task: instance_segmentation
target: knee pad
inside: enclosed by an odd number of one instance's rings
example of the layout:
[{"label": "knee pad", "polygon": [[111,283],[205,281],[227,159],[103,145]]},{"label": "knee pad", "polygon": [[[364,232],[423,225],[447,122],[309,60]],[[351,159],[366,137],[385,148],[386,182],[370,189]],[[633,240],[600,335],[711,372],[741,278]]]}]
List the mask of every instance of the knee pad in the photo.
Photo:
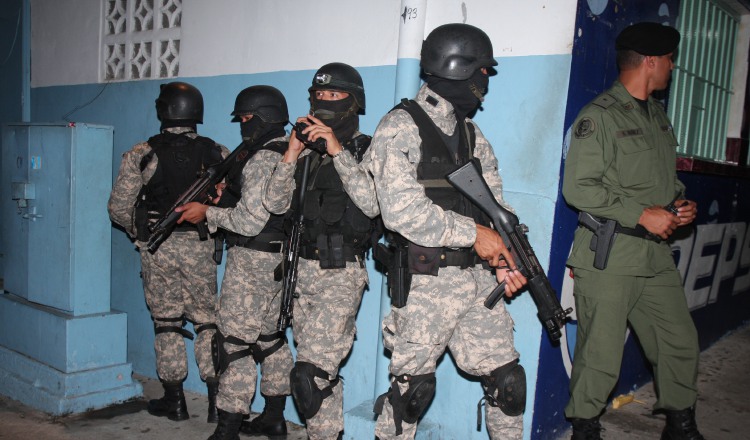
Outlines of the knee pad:
[{"label": "knee pad", "polygon": [[257,340],[261,342],[268,342],[277,341],[271,346],[264,350],[260,350],[259,346],[256,346],[256,350],[253,351],[253,355],[255,362],[262,363],[266,358],[280,349],[287,344],[286,336],[281,331],[264,335],[260,334]]},{"label": "knee pad", "polygon": [[[183,328],[185,324],[185,320],[183,316],[175,318],[153,317],[155,336],[164,333],[176,333],[180,334],[184,337],[192,340],[194,337],[191,332]],[[168,323],[175,323],[171,325]]]},{"label": "knee pad", "polygon": [[[411,424],[415,423],[428,407],[434,397],[436,388],[436,381],[434,372],[421,375],[402,375],[395,378],[391,385],[391,389],[385,394],[380,396],[376,402],[375,412],[380,414],[384,400],[387,396],[393,411],[393,416],[396,428],[396,435],[402,435],[402,421]],[[408,383],[408,387],[402,395],[398,383]]]},{"label": "knee pad", "polygon": [[[230,363],[242,358],[252,355],[256,344],[249,344],[243,340],[232,336],[225,336],[217,329],[211,340],[211,352],[214,369],[217,375],[223,374],[227,369]],[[224,342],[246,348],[228,354],[224,346]]]},{"label": "knee pad", "polygon": [[484,391],[487,404],[501,409],[503,413],[509,416],[518,416],[524,413],[526,402],[526,377],[524,368],[516,360],[494,370],[489,376],[482,376],[481,380]]},{"label": "knee pad", "polygon": [[[309,419],[315,416],[321,407],[323,400],[333,394],[333,388],[340,382],[338,377],[332,381],[328,379],[329,375],[326,371],[310,363],[297,361],[292,369],[290,375],[290,379],[291,391],[297,406],[305,419]],[[315,377],[325,380],[329,382],[328,386],[320,389],[315,381]]]}]

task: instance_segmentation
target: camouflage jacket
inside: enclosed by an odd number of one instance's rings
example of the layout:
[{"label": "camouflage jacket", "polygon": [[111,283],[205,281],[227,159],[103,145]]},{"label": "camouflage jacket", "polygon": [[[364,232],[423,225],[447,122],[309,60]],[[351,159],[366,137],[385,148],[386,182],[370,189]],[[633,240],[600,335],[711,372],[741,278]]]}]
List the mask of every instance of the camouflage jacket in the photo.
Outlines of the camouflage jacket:
[{"label": "camouflage jacket", "polygon": [[[368,153],[359,164],[348,150],[344,150],[333,159],[334,166],[342,181],[344,189],[356,206],[368,217],[373,218],[380,214],[374,183],[372,177],[367,169]],[[290,163],[278,162],[267,186],[263,192],[263,204],[269,212],[276,214],[283,214],[289,209],[296,186],[294,176],[296,168],[296,163]],[[310,154],[310,150],[305,149],[299,157]],[[355,132],[353,138],[362,133]]]},{"label": "camouflage jacket", "polygon": [[[216,232],[217,228],[222,228],[248,237],[257,235],[264,228],[270,217],[270,213],[262,205],[262,195],[265,191],[275,166],[281,158],[280,154],[271,150],[261,149],[254,154],[247,162],[242,171],[242,195],[236,206],[231,208],[210,207],[206,212],[210,233]],[[288,142],[288,136],[272,139],[268,142]]]},{"label": "camouflage jacket", "polygon": [[[460,248],[473,246],[476,239],[476,226],[473,219],[441,208],[425,195],[424,187],[417,181],[417,169],[421,156],[421,141],[418,128],[409,114],[404,110],[398,109],[386,114],[380,121],[369,150],[368,168],[374,177],[381,213],[385,227],[402,235],[413,243],[428,247],[447,247]],[[423,84],[415,100],[426,112],[439,129],[451,136],[457,124],[452,105]],[[480,160],[484,177],[492,190],[498,202],[502,203],[502,181],[498,173],[498,163],[491,146],[476,125],[468,117],[466,122],[474,125],[476,136],[474,156]]]}]

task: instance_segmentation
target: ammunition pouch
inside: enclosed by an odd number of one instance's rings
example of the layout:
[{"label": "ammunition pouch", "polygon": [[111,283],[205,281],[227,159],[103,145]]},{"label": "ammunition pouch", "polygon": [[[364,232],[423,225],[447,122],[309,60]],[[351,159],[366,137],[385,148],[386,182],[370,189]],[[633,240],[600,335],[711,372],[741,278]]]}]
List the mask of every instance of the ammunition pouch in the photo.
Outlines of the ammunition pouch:
[{"label": "ammunition pouch", "polygon": [[344,243],[343,235],[338,233],[331,234],[318,234],[315,245],[309,244],[301,244],[299,251],[299,257],[309,260],[319,260],[321,269],[333,269],[346,267],[346,262],[355,262],[359,261],[363,266],[365,249],[360,249]]}]

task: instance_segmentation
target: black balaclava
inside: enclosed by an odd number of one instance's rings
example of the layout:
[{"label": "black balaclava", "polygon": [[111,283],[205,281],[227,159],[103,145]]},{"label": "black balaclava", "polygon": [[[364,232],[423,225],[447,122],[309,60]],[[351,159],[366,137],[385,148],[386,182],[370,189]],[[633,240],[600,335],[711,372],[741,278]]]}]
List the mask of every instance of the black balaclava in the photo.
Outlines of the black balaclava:
[{"label": "black balaclava", "polygon": [[357,113],[358,108],[352,95],[340,100],[333,101],[319,100],[312,93],[311,100],[311,113],[326,125],[332,129],[337,139],[342,143],[351,138],[358,128],[359,120]]},{"label": "black balaclava", "polygon": [[265,123],[261,118],[256,115],[248,121],[240,122],[240,129],[243,142],[251,145],[262,139],[266,142],[277,137],[284,136],[286,133],[284,129],[285,123]]},{"label": "black balaclava", "polygon": [[452,104],[458,119],[463,119],[478,107],[482,98],[487,92],[489,81],[489,76],[483,73],[478,69],[471,77],[465,80],[452,80],[441,78],[431,75],[426,75],[426,82],[429,88]]}]

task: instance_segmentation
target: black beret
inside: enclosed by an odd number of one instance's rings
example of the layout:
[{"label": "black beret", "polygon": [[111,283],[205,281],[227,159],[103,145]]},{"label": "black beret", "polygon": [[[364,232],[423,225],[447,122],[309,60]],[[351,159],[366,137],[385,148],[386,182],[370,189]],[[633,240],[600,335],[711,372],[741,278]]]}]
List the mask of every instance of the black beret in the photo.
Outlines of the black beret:
[{"label": "black beret", "polygon": [[617,37],[615,43],[616,50],[632,50],[642,55],[649,56],[659,56],[674,52],[680,40],[680,33],[672,27],[652,22],[642,22],[626,27]]}]

